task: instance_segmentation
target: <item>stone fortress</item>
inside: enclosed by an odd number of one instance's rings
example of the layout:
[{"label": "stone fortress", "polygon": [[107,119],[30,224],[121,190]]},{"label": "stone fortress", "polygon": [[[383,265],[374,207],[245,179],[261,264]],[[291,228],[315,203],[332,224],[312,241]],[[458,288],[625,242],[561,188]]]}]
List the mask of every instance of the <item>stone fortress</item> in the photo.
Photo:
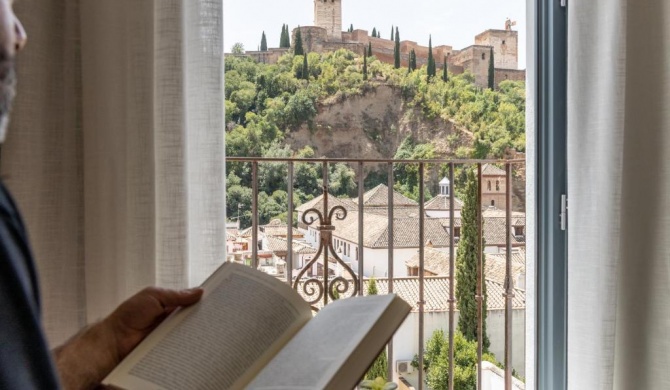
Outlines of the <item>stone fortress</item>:
[{"label": "stone fortress", "polygon": [[[476,85],[483,87],[488,86],[489,57],[492,48],[494,54],[495,82],[496,86],[504,80],[525,80],[526,72],[518,69],[518,32],[511,29],[515,23],[507,19],[503,30],[489,29],[475,36],[475,44],[457,51],[448,45],[437,45],[433,47],[433,54],[436,63],[437,73],[441,73],[445,58],[447,59],[448,69],[452,74],[461,74],[467,71],[474,75]],[[382,62],[394,64],[394,41],[390,39],[371,37],[367,30],[356,29],[352,32],[342,32],[342,0],[314,0],[314,26],[299,27],[305,51],[321,53],[333,51],[343,48],[362,55],[367,51],[369,43],[372,48],[372,54]],[[407,68],[410,50],[415,50],[417,67],[426,66],[428,57],[428,47],[419,45],[411,40],[400,41],[401,65]],[[265,63],[276,63],[279,57],[289,50],[285,48],[269,48],[268,51],[248,51],[244,54]],[[295,37],[298,27],[292,31],[291,45],[295,44]]]}]

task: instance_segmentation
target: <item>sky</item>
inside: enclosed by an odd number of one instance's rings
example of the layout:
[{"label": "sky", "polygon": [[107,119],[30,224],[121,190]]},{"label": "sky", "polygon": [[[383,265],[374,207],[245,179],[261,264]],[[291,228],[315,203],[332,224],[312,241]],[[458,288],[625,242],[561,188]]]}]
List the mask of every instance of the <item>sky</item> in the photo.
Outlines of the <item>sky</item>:
[{"label": "sky", "polygon": [[[445,44],[458,50],[473,44],[475,35],[488,29],[503,29],[507,16],[518,24],[513,28],[519,31],[519,69],[525,69],[525,0],[343,0],[343,30],[347,30],[351,24],[357,29],[366,29],[370,34],[374,26],[381,31],[381,37],[391,39],[391,25],[398,27],[401,40],[411,40],[427,47],[430,34],[434,46]],[[261,34],[265,31],[269,47],[278,47],[282,24],[287,23],[291,30],[299,25],[304,26],[313,25],[313,0],[224,0],[224,50],[229,53],[234,43],[242,42],[246,50],[257,50],[260,44]]]}]

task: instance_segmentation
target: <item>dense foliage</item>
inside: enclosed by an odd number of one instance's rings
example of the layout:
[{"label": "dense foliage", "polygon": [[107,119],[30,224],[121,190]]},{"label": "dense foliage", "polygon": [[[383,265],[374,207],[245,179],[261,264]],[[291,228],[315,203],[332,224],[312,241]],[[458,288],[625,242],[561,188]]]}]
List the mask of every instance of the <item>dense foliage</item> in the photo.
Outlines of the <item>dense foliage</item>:
[{"label": "dense foliage", "polygon": [[[432,334],[430,339],[427,341],[423,356],[424,360],[424,371],[426,374],[426,383],[432,390],[447,390],[449,378],[449,342],[443,330],[439,329]],[[467,340],[458,330],[454,334],[454,390],[472,390],[476,389],[477,353],[477,346],[475,342]],[[501,365],[491,353],[483,353],[482,360],[501,366]],[[418,369],[418,357],[414,357],[413,366]]]},{"label": "dense foliage", "polygon": [[[447,83],[440,76],[428,80],[426,66],[408,73],[407,69],[394,69],[393,64],[383,63],[373,56],[366,59],[344,49],[328,53],[286,54],[275,64],[263,64],[246,57],[226,57],[225,72],[226,155],[245,157],[317,157],[313,149],[292,150],[285,145],[284,136],[302,125],[315,130],[314,120],[320,105],[334,104],[374,91],[377,85],[389,85],[397,89],[405,110],[427,122],[437,119],[452,121],[461,132],[473,140],[469,143],[458,143],[459,133],[447,138],[453,154],[438,156],[432,143],[421,144],[410,138],[399,147],[396,153],[397,158],[431,158],[446,157],[469,158],[501,158],[510,150],[524,151],[525,87],[522,82],[502,81],[497,90],[481,89],[474,84],[474,78],[471,74],[449,75]],[[286,218],[287,202],[281,202],[287,191],[286,164],[272,164],[260,163],[259,168],[260,217],[262,223],[274,217]],[[251,164],[228,162],[228,217],[236,217],[239,209],[243,227],[249,225],[251,210]],[[321,167],[313,164],[295,164],[295,203],[299,204],[321,193]],[[336,197],[356,194],[356,180],[350,165],[336,164],[330,167],[329,184],[338,183],[331,190]],[[406,195],[417,199],[418,172],[407,167],[396,170],[396,187]],[[373,172],[366,180],[367,189],[387,179],[382,173]],[[374,142],[384,142],[386,134],[369,135]],[[269,206],[261,206],[265,200],[270,202]],[[300,36],[296,31],[296,45]]]},{"label": "dense foliage", "polygon": [[[478,294],[477,287],[478,265],[480,258],[484,267],[483,250],[484,245],[478,242],[478,221],[482,209],[477,200],[478,190],[477,180],[472,169],[467,174],[467,179],[461,214],[462,222],[460,240],[458,244],[456,261],[456,296],[459,313],[458,329],[468,341],[476,342],[478,338],[478,303],[476,298]],[[486,284],[482,283],[483,306],[482,310],[483,320],[483,350],[487,351],[490,344],[486,330],[487,297],[486,290]]]},{"label": "dense foliage", "polygon": [[[374,380],[378,378],[386,379],[388,374],[388,360],[387,355],[386,348],[384,348],[375,360],[372,365],[368,371],[365,375],[364,379],[370,380]],[[368,281],[366,295],[378,295],[378,290],[376,285],[376,281],[373,277]]]}]

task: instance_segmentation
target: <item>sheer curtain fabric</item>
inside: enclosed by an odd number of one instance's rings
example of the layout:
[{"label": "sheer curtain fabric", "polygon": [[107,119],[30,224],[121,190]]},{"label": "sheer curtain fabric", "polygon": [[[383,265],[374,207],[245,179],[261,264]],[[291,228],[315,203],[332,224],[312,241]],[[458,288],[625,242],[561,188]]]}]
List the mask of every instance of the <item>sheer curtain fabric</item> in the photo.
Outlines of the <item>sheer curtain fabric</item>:
[{"label": "sheer curtain fabric", "polygon": [[568,149],[569,226],[568,319],[568,381],[570,389],[670,389],[670,377],[667,369],[670,358],[670,340],[667,336],[670,325],[670,215],[667,211],[670,197],[670,64],[670,3],[665,0],[592,0],[569,2]]},{"label": "sheer curtain fabric", "polygon": [[27,0],[16,3],[16,11],[28,31],[29,42],[18,63],[19,83],[18,94],[8,139],[2,149],[2,174],[24,213],[40,274],[45,325],[52,344],[59,343],[82,326],[105,315],[122,300],[144,286],[153,285],[176,288],[197,285],[225,259],[225,224],[222,38],[222,0],[162,1],[110,0],[83,1],[75,0]]}]

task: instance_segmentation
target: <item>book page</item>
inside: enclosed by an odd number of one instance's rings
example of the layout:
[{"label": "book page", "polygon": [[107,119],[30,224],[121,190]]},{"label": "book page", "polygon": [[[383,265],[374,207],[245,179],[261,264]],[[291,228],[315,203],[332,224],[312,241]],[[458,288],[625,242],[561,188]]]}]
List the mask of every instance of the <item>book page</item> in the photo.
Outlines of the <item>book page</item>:
[{"label": "book page", "polygon": [[244,266],[226,263],[203,285],[205,292],[199,304],[183,310],[171,317],[155,331],[118,366],[103,383],[126,389],[233,389],[242,388],[312,316],[309,306],[290,286],[272,277]]},{"label": "book page", "polygon": [[409,312],[411,307],[400,298],[392,294],[385,295],[349,298],[334,302],[320,311],[314,319],[304,326],[284,348],[273,359],[250,384],[248,389],[350,389],[354,387]]}]

